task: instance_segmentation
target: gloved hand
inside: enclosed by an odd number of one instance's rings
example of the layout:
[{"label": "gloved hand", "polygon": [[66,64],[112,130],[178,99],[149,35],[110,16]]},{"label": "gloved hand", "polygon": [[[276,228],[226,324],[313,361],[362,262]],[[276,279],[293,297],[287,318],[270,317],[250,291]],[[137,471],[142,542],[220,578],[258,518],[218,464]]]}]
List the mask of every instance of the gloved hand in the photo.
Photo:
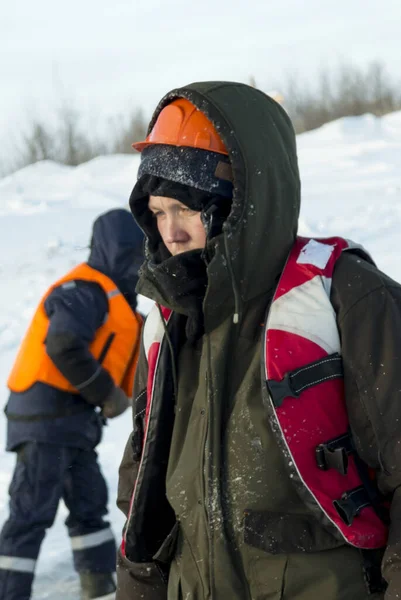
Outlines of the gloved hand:
[{"label": "gloved hand", "polygon": [[101,414],[105,417],[111,419],[116,417],[122,414],[127,408],[129,404],[129,401],[126,395],[122,389],[116,386],[107,397],[103,404]]}]

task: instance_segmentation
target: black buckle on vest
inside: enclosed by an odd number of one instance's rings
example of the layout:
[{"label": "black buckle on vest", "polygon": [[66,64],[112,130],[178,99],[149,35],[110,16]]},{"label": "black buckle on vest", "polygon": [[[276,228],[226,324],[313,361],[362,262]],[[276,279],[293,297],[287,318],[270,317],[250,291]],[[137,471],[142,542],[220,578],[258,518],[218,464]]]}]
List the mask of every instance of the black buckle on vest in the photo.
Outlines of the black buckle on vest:
[{"label": "black buckle on vest", "polygon": [[355,451],[354,450],[351,437],[349,433],[343,435],[318,445],[316,448],[316,459],[318,468],[325,471],[334,468],[341,474],[346,476],[348,469],[348,456]]},{"label": "black buckle on vest", "polygon": [[281,381],[269,380],[267,382],[270,395],[276,408],[281,406],[283,402],[286,397],[299,397],[300,394],[296,392],[292,385],[291,377],[291,373],[287,373]]},{"label": "black buckle on vest", "polygon": [[287,397],[299,397],[302,391],[328,380],[343,377],[343,370],[341,357],[338,353],[334,353],[286,374],[281,381],[269,380],[267,382],[269,392],[275,407],[280,407],[283,401]]},{"label": "black buckle on vest", "polygon": [[355,517],[358,516],[362,509],[372,504],[371,503],[368,494],[363,486],[360,486],[344,493],[339,500],[333,500],[333,504],[338,514],[342,520],[347,526],[351,525]]},{"label": "black buckle on vest", "polygon": [[317,466],[322,470],[326,471],[333,468],[340,472],[341,475],[346,475],[348,470],[348,456],[346,451],[344,447],[337,448],[331,449],[325,444],[321,444],[316,448],[316,452]]}]

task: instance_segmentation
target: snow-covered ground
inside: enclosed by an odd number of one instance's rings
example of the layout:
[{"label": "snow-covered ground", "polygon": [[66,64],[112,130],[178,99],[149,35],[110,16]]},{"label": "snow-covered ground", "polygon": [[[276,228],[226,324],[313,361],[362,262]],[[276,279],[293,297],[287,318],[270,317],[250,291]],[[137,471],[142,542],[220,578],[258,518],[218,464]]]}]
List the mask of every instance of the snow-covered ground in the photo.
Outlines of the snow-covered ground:
[{"label": "snow-covered ground", "polygon": [[[54,280],[78,262],[85,260],[92,221],[98,214],[115,206],[126,206],[138,166],[138,157],[121,155],[99,158],[75,168],[44,162],[30,166],[0,181],[0,405],[4,405],[7,398],[6,379],[21,338],[41,295]],[[298,147],[302,180],[303,198],[300,233],[306,235],[341,235],[362,243],[373,256],[379,267],[396,279],[401,280],[401,111],[379,119],[369,115],[357,118],[345,118],[298,137]],[[34,600],[58,597],[62,600],[78,600],[78,587],[71,560],[68,540],[63,523],[67,510],[61,504],[56,522],[45,539],[38,565]],[[115,506],[118,466],[131,425],[129,412],[110,422],[99,449],[100,460],[110,488],[110,514],[115,536],[119,537],[124,520]],[[0,527],[7,517],[7,489],[15,459],[14,455],[3,452],[6,421],[1,412],[0,421]],[[149,302],[141,298],[141,310],[147,311]]]}]

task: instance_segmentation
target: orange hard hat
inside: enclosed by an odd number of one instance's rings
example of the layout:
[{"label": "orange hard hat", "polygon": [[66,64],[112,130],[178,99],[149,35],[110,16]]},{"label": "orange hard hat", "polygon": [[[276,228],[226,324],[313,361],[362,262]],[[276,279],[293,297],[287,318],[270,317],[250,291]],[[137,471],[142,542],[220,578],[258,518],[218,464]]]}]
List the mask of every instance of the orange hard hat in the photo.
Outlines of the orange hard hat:
[{"label": "orange hard hat", "polygon": [[187,99],[180,98],[175,100],[163,108],[159,114],[155,124],[145,141],[135,143],[131,146],[140,152],[149,145],[160,144],[179,146],[186,146],[228,155],[227,150],[211,121]]}]

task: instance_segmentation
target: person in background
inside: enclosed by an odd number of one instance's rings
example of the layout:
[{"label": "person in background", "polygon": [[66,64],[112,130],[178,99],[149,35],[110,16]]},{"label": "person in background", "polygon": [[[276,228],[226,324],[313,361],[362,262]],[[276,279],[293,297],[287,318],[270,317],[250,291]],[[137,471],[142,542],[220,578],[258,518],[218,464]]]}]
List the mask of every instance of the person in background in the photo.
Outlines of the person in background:
[{"label": "person in background", "polygon": [[282,107],[259,90],[236,82],[199,82],[171,91],[161,100],[152,119],[147,138],[134,146],[142,153],[138,179],[130,198],[131,211],[146,235],[145,260],[136,291],[156,301],[145,322],[134,390],[134,426],[120,468],[119,505],[127,517],[117,565],[117,600],[356,600],[401,598],[401,365],[401,286],[378,270],[362,247],[341,237],[309,238],[297,236],[300,201],[300,185],[295,136],[290,119]]},{"label": "person in background", "polygon": [[100,443],[104,423],[122,414],[128,407],[137,360],[142,319],[137,312],[137,296],[135,292],[139,268],[143,260],[143,235],[128,210],[114,209],[99,216],[94,222],[88,261],[77,266],[53,284],[41,300],[19,350],[8,380],[10,395],[5,411],[7,416],[7,450],[17,452],[17,461],[10,487],[10,514],[0,533],[0,600],[26,600],[30,598],[37,558],[46,530],[53,524],[59,503],[62,498],[69,512],[66,524],[71,544],[75,569],[79,573],[83,600],[115,597],[115,539],[106,519],[108,496],[107,486],[99,466],[95,448]]}]

